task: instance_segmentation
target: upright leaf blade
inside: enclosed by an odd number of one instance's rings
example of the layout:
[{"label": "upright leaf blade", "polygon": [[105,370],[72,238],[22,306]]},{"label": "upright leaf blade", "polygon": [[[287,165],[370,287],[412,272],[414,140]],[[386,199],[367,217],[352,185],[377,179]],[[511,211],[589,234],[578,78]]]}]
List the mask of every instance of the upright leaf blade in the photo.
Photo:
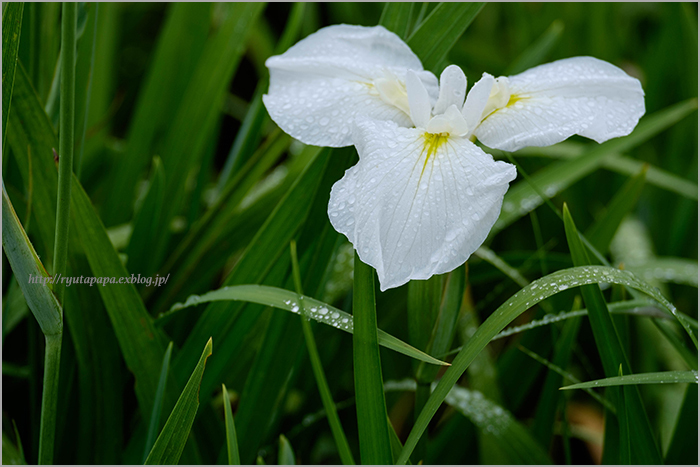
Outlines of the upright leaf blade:
[{"label": "upright leaf blade", "polygon": [[228,465],[240,465],[240,458],[235,425],[232,413],[230,397],[226,386],[222,383],[222,392],[225,417],[226,441],[228,460]]},{"label": "upright leaf blade", "polygon": [[145,463],[150,465],[177,464],[179,460],[190,432],[199,404],[199,388],[207,359],[212,353],[212,340],[209,338],[200,359],[158,438]]},{"label": "upright leaf blade", "polygon": [[377,338],[377,331],[374,286],[374,270],[359,259],[355,253],[353,300],[353,314],[355,329],[353,336],[353,364],[361,460],[362,464],[393,464],[387,420],[386,406]]},{"label": "upright leaf blade", "polygon": [[20,41],[22,20],[24,8],[24,2],[12,2],[7,4],[7,8],[3,10],[2,23],[2,62],[3,66],[2,77],[2,148],[4,153],[5,142],[10,106],[14,84],[18,50]]},{"label": "upright leaf blade", "polygon": [[467,2],[461,3],[445,2],[437,5],[430,14],[418,27],[406,42],[414,52],[421,60],[425,69],[435,71],[438,66],[484,6],[485,2]]}]

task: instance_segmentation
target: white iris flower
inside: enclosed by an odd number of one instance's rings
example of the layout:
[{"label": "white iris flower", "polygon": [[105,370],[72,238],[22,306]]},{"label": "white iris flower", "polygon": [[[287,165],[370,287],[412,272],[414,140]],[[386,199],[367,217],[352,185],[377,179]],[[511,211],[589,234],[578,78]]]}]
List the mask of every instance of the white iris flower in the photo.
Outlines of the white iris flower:
[{"label": "white iris flower", "polygon": [[328,212],[332,226],[352,242],[361,260],[377,269],[381,290],[399,286],[413,279],[423,279],[450,271],[463,264],[483,242],[498,217],[505,192],[516,175],[515,166],[495,160],[472,142],[476,138],[489,147],[512,152],[526,146],[548,146],[576,134],[600,141],[629,134],[644,113],[644,94],[639,82],[611,64],[591,57],[576,57],[539,66],[515,76],[495,78],[487,73],[466,94],[467,80],[461,69],[453,64],[441,73],[439,85],[436,76],[423,69],[420,61],[399,37],[383,28],[340,25],[324,28],[304,39],[280,56],[271,57],[266,63],[270,71],[270,89],[263,99],[270,116],[285,132],[307,144],[336,147],[355,145],[360,159],[332,189]]}]

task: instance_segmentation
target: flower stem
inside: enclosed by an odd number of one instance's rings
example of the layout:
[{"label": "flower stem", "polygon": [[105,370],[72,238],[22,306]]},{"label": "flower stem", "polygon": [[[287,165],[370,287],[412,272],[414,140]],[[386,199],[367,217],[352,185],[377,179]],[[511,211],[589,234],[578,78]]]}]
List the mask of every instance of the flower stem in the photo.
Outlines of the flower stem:
[{"label": "flower stem", "polygon": [[[75,107],[75,61],[77,4],[73,2],[63,2],[62,9],[61,44],[62,44],[61,65],[59,159],[58,190],[53,267],[55,277],[63,276],[66,272],[70,202],[74,145]],[[62,282],[56,282],[54,286],[54,293],[62,304],[65,287]]]},{"label": "flower stem", "polygon": [[46,465],[53,464],[54,446],[58,392],[60,359],[62,342],[62,332],[58,334],[48,334],[44,337],[46,342],[45,355],[43,388],[41,414],[40,434],[38,464]]}]

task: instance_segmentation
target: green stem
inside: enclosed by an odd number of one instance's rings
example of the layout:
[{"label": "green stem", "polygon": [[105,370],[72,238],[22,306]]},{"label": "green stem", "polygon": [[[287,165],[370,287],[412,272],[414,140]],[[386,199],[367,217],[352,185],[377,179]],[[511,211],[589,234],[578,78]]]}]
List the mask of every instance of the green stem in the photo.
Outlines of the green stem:
[{"label": "green stem", "polygon": [[[60,96],[60,117],[59,160],[57,209],[54,254],[54,276],[66,274],[70,202],[74,145],[75,107],[75,61],[77,4],[73,2],[63,2],[62,9],[61,41],[62,45]],[[62,304],[65,287],[63,283],[54,283],[54,291],[58,299]]]},{"label": "green stem", "polygon": [[354,331],[353,336],[353,359],[358,427],[361,460],[362,464],[384,465],[393,463],[387,418],[377,334],[377,324],[375,303],[374,270],[360,260],[355,253],[354,267],[353,312]]},{"label": "green stem", "polygon": [[58,334],[45,335],[46,346],[45,351],[44,374],[41,413],[41,418],[38,463],[44,465],[53,464],[54,446],[58,394],[59,372],[62,341],[62,331]]},{"label": "green stem", "polygon": [[309,319],[305,315],[305,307],[303,301],[303,292],[296,248],[296,243],[293,239],[290,246],[294,280],[296,291],[299,296],[299,303],[302,326],[306,344],[312,366],[313,371],[321,397],[322,401],[341,460],[344,465],[354,465],[355,462],[337,412],[336,405],[332,397],[324,372]]}]

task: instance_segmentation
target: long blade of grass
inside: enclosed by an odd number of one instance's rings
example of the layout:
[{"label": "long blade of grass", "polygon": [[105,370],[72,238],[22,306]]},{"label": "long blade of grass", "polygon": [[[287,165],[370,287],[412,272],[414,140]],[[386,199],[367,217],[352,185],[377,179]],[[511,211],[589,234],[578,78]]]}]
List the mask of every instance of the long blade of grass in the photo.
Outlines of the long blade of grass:
[{"label": "long blade of grass", "polygon": [[686,371],[674,371],[656,372],[625,375],[612,377],[561,387],[560,390],[565,390],[626,385],[651,384],[693,383],[698,384],[698,372],[694,370]]},{"label": "long blade of grass", "polygon": [[353,300],[353,314],[355,330],[353,334],[353,365],[361,463],[366,464],[392,464],[393,460],[387,422],[387,414],[378,343],[374,287],[374,270],[359,259],[355,253]]},{"label": "long blade of grass", "polygon": [[678,336],[672,326],[659,320],[652,320],[657,329],[662,333],[666,339],[676,350],[689,367],[693,370],[698,370],[698,353],[690,350],[683,341],[681,336]]},{"label": "long blade of grass", "polygon": [[7,9],[3,12],[2,21],[2,61],[3,65],[2,82],[2,148],[4,154],[5,143],[10,106],[14,84],[18,50],[20,41],[22,20],[24,9],[24,2],[14,2],[7,5]]},{"label": "long blade of grass", "polygon": [[190,171],[201,158],[205,146],[220,112],[220,107],[211,103],[220,101],[228,87],[242,57],[247,36],[256,23],[258,17],[264,7],[264,3],[235,3],[227,6],[231,9],[229,15],[205,46],[202,52],[192,79],[184,93],[182,102],[169,129],[162,154],[166,175],[165,198],[169,202],[163,205],[158,230],[152,234],[152,240],[149,244],[158,245],[155,253],[157,265],[161,263],[170,234],[169,223],[180,209],[184,200],[186,180]]},{"label": "long blade of grass", "polygon": [[148,465],[177,464],[179,460],[190,432],[199,404],[199,388],[204,371],[207,358],[212,354],[212,341],[210,338],[206,343],[203,353],[183,391],[145,462]]},{"label": "long blade of grass", "polygon": [[393,32],[403,39],[406,39],[411,29],[412,21],[412,13],[414,4],[410,2],[386,2],[379,21],[380,25]]},{"label": "long blade of grass", "polygon": [[[134,114],[127,134],[127,146],[122,163],[116,165],[113,181],[113,187],[126,195],[131,196],[141,174],[151,159],[153,147],[156,137],[170,126],[189,82],[196,70],[210,27],[211,5],[198,3],[174,3],[169,6],[167,17],[160,33],[153,58],[139,96]],[[133,205],[120,197],[107,197],[101,213],[107,226],[119,224],[129,220]]]},{"label": "long blade of grass", "polygon": [[164,355],[154,404],[149,423],[144,450],[143,461],[145,463],[154,445],[160,425],[162,405],[163,398],[165,390],[173,346],[172,340],[166,350]]},{"label": "long blade of grass", "polygon": [[2,238],[3,248],[23,291],[29,307],[36,318],[45,336],[46,345],[45,352],[38,461],[43,464],[53,464],[58,396],[59,370],[63,331],[63,316],[61,307],[57,299],[47,285],[48,276],[16,215],[3,184],[2,195],[2,219],[3,233]]},{"label": "long blade of grass", "polygon": [[[300,310],[300,304],[296,293],[280,288],[262,285],[241,285],[237,286],[229,286],[198,296],[190,296],[185,303],[177,303],[173,305],[170,311],[160,316],[155,323],[160,326],[168,322],[179,310],[205,303],[221,301],[239,301],[255,303],[280,309],[299,314]],[[352,334],[354,330],[354,320],[353,316],[339,309],[308,296],[302,296],[303,313],[307,317]],[[426,354],[383,331],[378,329],[378,340],[380,345],[418,360],[437,365],[449,365]]]},{"label": "long blade of grass", "polygon": [[458,3],[447,2],[438,4],[428,16],[408,38],[407,43],[414,52],[421,59],[425,69],[435,71],[450,50],[466,30],[484,6],[485,2],[472,2]]},{"label": "long blade of grass", "polygon": [[419,437],[425,430],[446,396],[475,358],[497,334],[522,313],[534,305],[551,296],[570,288],[597,283],[614,283],[629,286],[646,294],[658,301],[667,310],[679,319],[684,319],[671,311],[676,309],[661,294],[629,272],[601,266],[587,266],[570,268],[557,271],[533,282],[527,287],[522,289],[505,302],[481,325],[455,358],[432,393],[424,409],[418,418],[405,444],[397,463],[402,465],[409,458]]},{"label": "long blade of grass", "polygon": [[[651,463],[659,464],[662,460],[640,394],[636,387],[631,390],[620,391],[617,400],[618,419],[620,430],[621,462],[628,454],[627,441],[634,462]],[[582,295],[589,312],[589,319],[605,374],[612,378],[620,371],[627,374],[631,373],[628,361],[599,286],[591,284],[581,288]],[[580,266],[590,264],[585,248],[566,204],[564,204],[563,215],[567,240],[574,264]],[[688,326],[687,330],[693,335]]]},{"label": "long blade of grass", "polygon": [[222,392],[225,417],[226,441],[228,460],[228,465],[240,465],[240,458],[235,425],[232,413],[230,396],[226,387],[223,383],[222,386]]},{"label": "long blade of grass", "polygon": [[306,306],[304,302],[300,271],[297,257],[296,246],[296,242],[292,241],[290,248],[291,257],[294,281],[301,312],[300,313],[303,332],[313,371],[322,401],[341,460],[345,465],[354,465],[355,462],[348,444],[346,436],[337,413],[336,406],[329,388],[318,351],[311,326],[306,315]]},{"label": "long blade of grass", "polygon": [[[60,117],[58,190],[57,201],[53,267],[54,275],[59,276],[66,275],[68,255],[68,233],[69,229],[73,165],[75,118],[75,67],[77,6],[76,2],[63,2],[62,7],[61,34],[62,50],[61,54]],[[60,282],[54,285],[54,291],[59,301],[63,302],[65,285]]]}]

